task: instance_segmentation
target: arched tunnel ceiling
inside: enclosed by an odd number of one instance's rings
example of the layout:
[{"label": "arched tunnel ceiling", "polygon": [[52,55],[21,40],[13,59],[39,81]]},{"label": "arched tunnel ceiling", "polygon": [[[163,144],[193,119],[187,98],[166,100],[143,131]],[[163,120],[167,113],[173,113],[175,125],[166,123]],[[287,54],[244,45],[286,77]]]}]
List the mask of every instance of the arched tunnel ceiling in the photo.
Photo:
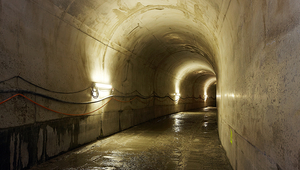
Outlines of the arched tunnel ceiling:
[{"label": "arched tunnel ceiling", "polygon": [[[235,151],[248,151],[243,155],[253,155],[252,157],[240,159],[239,154],[228,154],[233,166],[239,168],[240,162],[253,162],[256,169],[291,169],[299,167],[299,125],[300,109],[297,102],[299,98],[300,62],[299,42],[300,32],[300,3],[295,0],[242,1],[222,0],[0,0],[0,29],[1,39],[0,44],[1,82],[1,86],[5,93],[1,97],[3,102],[10,96],[5,90],[12,90],[10,94],[25,90],[67,101],[84,102],[93,100],[89,89],[74,95],[54,93],[42,89],[50,89],[56,92],[75,92],[88,87],[95,82],[111,84],[115,90],[115,94],[131,98],[130,94],[152,95],[178,97],[175,93],[180,93],[183,98],[190,96],[195,97],[202,95],[208,85],[213,84],[214,78],[210,74],[217,74],[217,98],[220,139],[228,153],[239,153]],[[177,104],[167,100],[150,102],[146,105],[138,100],[134,103],[111,103],[102,110],[95,114],[99,121],[96,129],[100,130],[106,120],[108,131],[112,124],[115,128],[110,134],[120,130],[120,119],[123,114],[141,121],[193,107],[187,100]],[[54,114],[33,105],[25,103],[23,97],[3,106],[2,127],[6,136],[8,127],[15,127],[23,134],[22,126],[30,127],[46,127],[40,122],[48,122],[52,124],[54,119],[61,119],[62,125],[67,119],[63,116]],[[43,105],[67,113],[82,113],[93,110],[97,105],[75,105],[71,107],[43,97],[30,94],[30,98]],[[20,153],[16,148],[21,144],[18,140],[10,153]],[[11,164],[22,166],[13,162],[20,160],[20,154],[14,157]],[[37,85],[35,87],[21,80],[19,76]],[[9,130],[13,139],[16,135],[15,130]],[[242,145],[231,147],[237,142]],[[262,162],[267,164],[261,168]],[[48,153],[43,153],[42,159]],[[135,122],[127,125],[134,126]],[[43,145],[43,152],[47,146]],[[5,157],[9,158],[9,151]],[[115,121],[114,126],[110,120]],[[119,110],[124,110],[121,115]]]},{"label": "arched tunnel ceiling", "polygon": [[162,69],[170,73],[178,79],[184,79],[188,75],[194,79],[200,76],[194,73],[217,73],[216,59],[214,58],[218,52],[214,29],[216,28],[221,2],[216,2],[209,0],[196,1],[174,0],[132,0],[128,1],[122,0],[67,0],[63,1],[57,0],[48,0],[48,2],[35,1],[46,9],[48,4],[52,9],[54,4],[57,9],[55,15],[73,26],[89,35],[95,39],[107,45],[106,49],[99,55],[103,55],[103,61],[117,51],[135,58],[139,58],[150,67],[156,69]]}]

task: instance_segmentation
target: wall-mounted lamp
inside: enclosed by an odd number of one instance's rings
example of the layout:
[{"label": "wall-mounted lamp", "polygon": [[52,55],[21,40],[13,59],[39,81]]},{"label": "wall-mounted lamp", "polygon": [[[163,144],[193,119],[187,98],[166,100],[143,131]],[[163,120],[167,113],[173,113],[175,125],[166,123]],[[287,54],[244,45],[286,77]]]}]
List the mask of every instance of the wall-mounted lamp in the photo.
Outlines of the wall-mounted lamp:
[{"label": "wall-mounted lamp", "polygon": [[94,83],[94,86],[98,88],[100,90],[108,90],[112,89],[112,85],[108,84],[98,83]]},{"label": "wall-mounted lamp", "polygon": [[177,102],[180,98],[181,94],[179,93],[174,93],[175,99]]},{"label": "wall-mounted lamp", "polygon": [[99,93],[98,89],[94,86],[92,86],[92,88],[91,93],[93,98],[96,99],[99,97]]},{"label": "wall-mounted lamp", "polygon": [[111,88],[112,90],[112,85],[108,84],[98,83],[93,83],[91,93],[93,98],[96,99],[100,96],[108,96],[110,93]]},{"label": "wall-mounted lamp", "polygon": [[204,96],[204,101],[207,101],[208,97],[208,95],[206,93]]}]

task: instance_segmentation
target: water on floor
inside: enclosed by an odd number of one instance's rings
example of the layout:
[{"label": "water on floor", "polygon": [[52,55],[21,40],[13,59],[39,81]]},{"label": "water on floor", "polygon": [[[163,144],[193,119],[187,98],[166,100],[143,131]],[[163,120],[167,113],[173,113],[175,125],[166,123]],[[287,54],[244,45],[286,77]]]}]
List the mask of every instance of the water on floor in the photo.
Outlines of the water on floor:
[{"label": "water on floor", "polygon": [[32,168],[32,170],[40,169],[47,170],[66,169],[64,170],[91,169],[103,169],[107,170],[122,169],[153,170],[157,170],[164,169],[168,170],[183,169],[188,170],[192,169],[207,170],[230,170],[232,169],[226,157],[225,152],[220,144],[217,132],[216,109],[212,108],[205,108],[207,109],[190,112],[182,112],[153,120],[97,141],[93,143],[62,155],[42,164]]}]

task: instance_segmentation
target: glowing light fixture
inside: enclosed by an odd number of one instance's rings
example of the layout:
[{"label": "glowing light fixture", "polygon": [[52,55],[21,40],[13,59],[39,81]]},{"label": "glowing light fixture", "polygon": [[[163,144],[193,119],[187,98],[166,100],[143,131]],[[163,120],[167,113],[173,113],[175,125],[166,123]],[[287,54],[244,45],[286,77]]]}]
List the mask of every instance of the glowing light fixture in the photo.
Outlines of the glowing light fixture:
[{"label": "glowing light fixture", "polygon": [[174,93],[175,99],[177,102],[180,98],[181,94],[179,93]]},{"label": "glowing light fixture", "polygon": [[99,92],[97,88],[93,87],[92,86],[91,94],[92,92],[92,96],[95,100],[96,99],[99,97]]},{"label": "glowing light fixture", "polygon": [[95,83],[95,87],[97,87],[99,89],[104,90],[108,90],[112,89],[112,85],[108,84],[99,83]]},{"label": "glowing light fixture", "polygon": [[204,95],[204,100],[205,102],[208,98],[208,96],[206,92]]},{"label": "glowing light fixture", "polygon": [[207,91],[210,85],[216,82],[216,77],[211,77],[213,78],[208,79],[205,84],[204,87],[204,100],[205,102],[208,98],[208,96]]},{"label": "glowing light fixture", "polygon": [[92,87],[91,93],[93,98],[96,99],[100,96],[108,96],[110,93],[111,88],[112,90],[112,85],[108,84],[98,83],[94,83]]},{"label": "glowing light fixture", "polygon": [[174,93],[175,96],[181,96],[181,94],[179,93]]}]

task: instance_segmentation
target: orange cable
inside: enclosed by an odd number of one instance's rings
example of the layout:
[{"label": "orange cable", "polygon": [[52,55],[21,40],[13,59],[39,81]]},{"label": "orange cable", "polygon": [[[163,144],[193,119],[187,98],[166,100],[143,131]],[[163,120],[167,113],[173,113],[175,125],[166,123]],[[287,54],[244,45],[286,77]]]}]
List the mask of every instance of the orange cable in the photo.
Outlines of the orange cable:
[{"label": "orange cable", "polygon": [[21,94],[16,94],[7,99],[1,102],[0,101],[0,105],[6,102],[19,95]]},{"label": "orange cable", "polygon": [[65,113],[53,110],[42,105],[34,101],[22,94],[16,94],[11,97],[1,102],[0,103],[1,104],[2,104],[8,101],[17,96],[21,96],[33,103],[47,110],[60,114],[71,116],[78,116],[87,115],[95,112],[99,110],[109,103],[112,99],[112,98],[107,102],[103,105],[95,110],[93,110],[93,111],[81,114],[73,114]]},{"label": "orange cable", "polygon": [[[17,96],[21,96],[33,103],[47,110],[60,114],[71,116],[78,116],[87,115],[95,112],[99,110],[105,106],[113,99],[119,102],[126,103],[130,102],[136,99],[137,99],[141,102],[145,104],[147,104],[147,102],[144,102],[140,99],[139,98],[141,97],[136,97],[128,101],[122,101],[117,99],[113,97],[107,102],[100,107],[90,112],[85,113],[81,114],[73,114],[65,113],[53,110],[42,105],[34,101],[22,94],[18,93],[19,94],[16,94],[5,100],[1,102],[0,101],[0,105],[8,101]],[[164,100],[158,100],[162,102],[163,101],[167,99],[162,99]],[[179,102],[180,98],[179,100],[173,102]],[[149,102],[153,100],[153,98],[149,101],[148,102]]]},{"label": "orange cable", "polygon": [[33,103],[41,107],[53,112],[65,115],[72,116],[78,116],[87,115],[95,112],[99,110],[109,103],[112,99],[111,99],[106,103],[100,107],[93,111],[87,113],[79,114],[72,114],[60,112],[53,110],[42,105],[37,103],[38,102],[36,102],[21,94],[18,95],[20,95]]}]

